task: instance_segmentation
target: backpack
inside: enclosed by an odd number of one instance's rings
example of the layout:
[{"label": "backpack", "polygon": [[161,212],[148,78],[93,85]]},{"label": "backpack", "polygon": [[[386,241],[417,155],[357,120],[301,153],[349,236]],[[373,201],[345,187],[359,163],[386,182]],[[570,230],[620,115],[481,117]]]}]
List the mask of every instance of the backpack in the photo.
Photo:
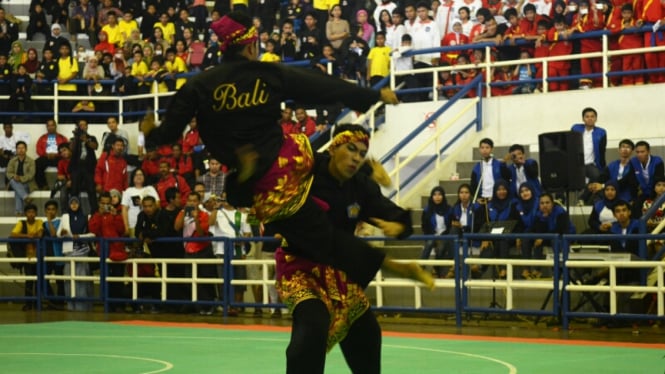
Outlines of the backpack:
[{"label": "backpack", "polygon": [[[25,258],[27,254],[26,253],[26,243],[8,242],[7,245],[7,257],[12,258]],[[22,270],[25,264],[22,262],[10,262],[11,267],[20,271]],[[21,220],[21,234],[27,234],[27,224],[25,220]]]}]

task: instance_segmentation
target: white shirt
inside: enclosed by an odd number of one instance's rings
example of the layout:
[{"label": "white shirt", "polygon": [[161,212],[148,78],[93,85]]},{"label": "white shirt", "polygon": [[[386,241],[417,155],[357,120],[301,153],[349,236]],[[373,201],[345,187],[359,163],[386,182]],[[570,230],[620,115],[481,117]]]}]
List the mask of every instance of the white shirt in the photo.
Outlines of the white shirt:
[{"label": "white shirt", "polygon": [[379,20],[380,14],[383,10],[387,10],[388,12],[391,16],[392,18],[392,14],[393,10],[397,8],[397,5],[393,2],[392,1],[385,4],[381,2],[379,2],[373,13],[373,17],[376,25],[377,31],[385,31],[382,27],[381,21],[380,18]]},{"label": "white shirt", "polygon": [[[426,21],[419,21],[415,23],[410,34],[412,37],[412,47],[417,50],[422,49],[439,47],[440,45],[441,38],[438,31],[438,28],[434,22],[428,20]],[[426,54],[414,55],[415,60],[421,62],[431,65],[432,59],[440,57],[440,53],[430,53]]]},{"label": "white shirt", "polygon": [[585,130],[583,134],[583,139],[584,159],[585,165],[591,164],[595,164],[595,158],[594,154],[592,134],[592,130]]},{"label": "white shirt", "polygon": [[[215,236],[230,238],[237,238],[236,231],[234,227],[235,223],[236,209],[229,210],[222,208],[218,212],[216,224],[210,228],[212,234]],[[240,229],[241,233],[251,233],[251,228],[247,221],[247,214],[240,212]],[[213,243],[213,248],[215,255],[221,256],[224,255],[224,241],[218,241]]]},{"label": "white shirt", "polygon": [[413,68],[413,56],[403,57],[401,54],[412,49],[410,46],[403,46],[393,51],[393,64],[395,67],[395,71],[399,71],[412,70]]},{"label": "white shirt", "polygon": [[438,27],[439,35],[446,35],[447,33],[452,31],[452,23],[453,19],[457,18],[457,15],[453,13],[454,9],[454,4],[451,3],[450,5],[441,4],[438,9],[434,21]]},{"label": "white shirt", "polygon": [[447,227],[445,223],[445,221],[444,216],[437,214],[435,214],[436,225],[435,232],[438,236],[439,235],[446,231]]},{"label": "white shirt", "polygon": [[612,223],[617,221],[611,209],[610,209],[605,206],[599,213],[599,220],[601,224],[608,223]]},{"label": "white shirt", "polygon": [[493,158],[491,158],[487,161],[481,161],[481,170],[482,174],[481,176],[482,180],[481,197],[490,198],[493,196],[493,188],[495,183],[493,174],[492,165]]},{"label": "white shirt", "polygon": [[8,138],[4,135],[3,134],[0,138],[0,150],[5,151],[9,151],[13,153],[17,152],[16,151],[16,142],[18,141],[17,137],[15,133],[12,133],[12,136]]},{"label": "white shirt", "polygon": [[394,25],[386,29],[386,45],[390,47],[392,51],[399,48],[401,44],[401,37],[405,34],[406,30],[404,25]]},{"label": "white shirt", "polygon": [[516,172],[516,179],[515,183],[516,185],[516,190],[519,191],[519,186],[520,188],[521,184],[527,182],[527,180],[524,169],[524,165],[519,165],[521,166],[514,165]]},{"label": "white shirt", "polygon": [[467,216],[468,208],[466,208],[463,206],[461,206],[461,212],[460,221],[460,225],[463,227],[467,226]]},{"label": "white shirt", "polygon": [[153,186],[146,186],[141,188],[133,187],[127,188],[123,193],[120,205],[128,207],[128,223],[130,228],[135,228],[137,221],[138,214],[142,211],[142,207],[141,200],[146,196],[151,196],[155,198],[157,206],[159,203],[159,195]]},{"label": "white shirt", "polygon": [[475,21],[476,17],[476,13],[482,6],[482,0],[473,0],[467,2],[463,0],[459,0],[454,2],[453,7],[453,12],[454,16],[459,18],[459,9],[463,7],[469,8],[469,17],[471,21]]}]

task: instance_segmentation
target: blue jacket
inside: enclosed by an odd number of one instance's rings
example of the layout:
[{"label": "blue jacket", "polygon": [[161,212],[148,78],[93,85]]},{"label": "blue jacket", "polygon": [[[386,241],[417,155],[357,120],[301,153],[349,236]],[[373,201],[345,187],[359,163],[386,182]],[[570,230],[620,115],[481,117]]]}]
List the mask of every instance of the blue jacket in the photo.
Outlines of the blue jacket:
[{"label": "blue jacket", "polygon": [[[527,179],[526,181],[530,183],[533,188],[538,196],[543,193],[539,178],[538,165],[537,161],[530,159],[525,159],[524,169],[525,175]],[[515,197],[519,197],[516,184],[517,180],[517,169],[513,163],[508,167],[511,173],[510,188],[511,196]]]},{"label": "blue jacket", "polygon": [[553,209],[550,215],[546,217],[543,216],[541,210],[537,211],[533,226],[531,231],[535,233],[545,233],[568,234],[575,234],[576,230],[569,218],[569,216],[565,209],[559,205],[554,204]]},{"label": "blue jacket", "polygon": [[[481,209],[480,204],[476,203],[471,203],[466,213],[467,226],[462,227],[464,232],[477,232],[480,226],[484,223],[482,215],[479,214]],[[456,203],[456,204],[452,206],[451,213],[450,217],[451,221],[461,221],[462,213],[462,209],[460,203]],[[473,227],[470,226],[473,224]]]},{"label": "blue jacket", "polygon": [[[612,251],[617,252],[629,252],[638,255],[638,240],[634,239],[632,240],[626,240],[612,241],[611,244]],[[631,219],[627,228],[626,235],[635,234],[639,234],[639,222],[635,219]],[[618,222],[614,222],[610,229],[610,233],[618,235],[624,235],[622,231],[622,227]]]},{"label": "blue jacket", "polygon": [[[606,166],[605,155],[606,151],[607,139],[606,131],[602,128],[595,126],[592,132],[592,138],[594,154],[596,168],[597,167],[602,170]],[[572,126],[571,130],[577,132],[584,134],[585,130],[585,124],[576,124]]]},{"label": "blue jacket", "polygon": [[519,227],[521,232],[529,232],[531,229],[536,218],[536,215],[538,211],[538,196],[531,198],[535,200],[532,205],[531,209],[527,209],[522,201],[518,200],[515,205],[515,209],[520,218],[520,223]]},{"label": "blue jacket", "polygon": [[[634,201],[637,196],[637,183],[635,179],[634,167],[630,161],[624,168],[623,173],[619,175],[620,164],[620,160],[615,160],[607,165],[604,181],[612,180],[617,182],[618,186],[617,197],[622,200],[629,202]],[[619,179],[620,175],[621,179]]]},{"label": "blue jacket", "polygon": [[[424,208],[421,219],[422,219],[421,223],[423,232],[423,234],[428,235],[434,235],[437,224],[436,219],[437,214],[432,207],[428,206]],[[446,227],[446,229],[441,235],[445,235],[449,233],[452,226],[451,223],[451,209],[452,208],[448,207],[442,216]]]},{"label": "blue jacket", "polygon": [[493,205],[494,200],[490,201],[488,209],[489,221],[494,222],[510,220],[514,209],[515,200],[511,198],[508,198],[509,201],[503,209],[499,210],[494,203]]},{"label": "blue jacket", "polygon": [[[506,180],[506,181],[510,180],[511,174],[508,168],[504,162],[498,160],[493,158],[492,161],[492,172],[494,181],[501,179]],[[472,170],[471,177],[471,193],[474,194],[478,187],[478,186],[482,172],[481,171],[481,163],[478,161]],[[481,193],[477,194],[480,198]]]},{"label": "blue jacket", "polygon": [[663,176],[665,171],[663,161],[659,156],[650,155],[650,160],[647,169],[649,178],[647,179],[642,172],[642,167],[641,163],[636,156],[632,158],[630,162],[643,197],[654,197],[655,176]]}]

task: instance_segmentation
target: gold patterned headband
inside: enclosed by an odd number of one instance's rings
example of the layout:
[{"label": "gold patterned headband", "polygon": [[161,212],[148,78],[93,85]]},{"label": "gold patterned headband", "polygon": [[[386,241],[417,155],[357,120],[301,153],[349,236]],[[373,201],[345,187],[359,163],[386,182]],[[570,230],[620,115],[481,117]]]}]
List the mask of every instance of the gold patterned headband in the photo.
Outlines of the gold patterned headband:
[{"label": "gold patterned headband", "polygon": [[361,142],[369,148],[369,135],[362,131],[354,131],[346,130],[335,135],[331,143],[331,147],[335,147],[349,142]]}]

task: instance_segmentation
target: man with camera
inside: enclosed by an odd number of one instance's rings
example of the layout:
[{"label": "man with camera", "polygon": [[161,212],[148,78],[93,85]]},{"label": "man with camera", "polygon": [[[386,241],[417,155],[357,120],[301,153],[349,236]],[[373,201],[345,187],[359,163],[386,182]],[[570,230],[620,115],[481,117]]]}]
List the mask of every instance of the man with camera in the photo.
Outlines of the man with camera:
[{"label": "man with camera", "polygon": [[539,179],[539,170],[537,161],[526,157],[525,148],[519,144],[513,144],[509,149],[509,153],[504,159],[504,161],[507,165],[509,160],[513,162],[508,167],[511,173],[510,188],[511,196],[516,197],[518,196],[519,187],[525,182],[529,182],[539,196],[543,191]]},{"label": "man with camera", "polygon": [[[201,198],[199,194],[195,192],[190,192],[187,197],[187,201],[184,209],[180,211],[175,221],[174,228],[177,230],[182,230],[183,238],[198,238],[210,236],[210,225],[211,215],[200,209]],[[184,246],[185,251],[184,258],[189,259],[211,259],[215,258],[210,241],[185,241]],[[216,278],[216,268],[214,264],[205,264],[203,265],[194,265],[186,267],[186,277],[192,277],[192,266],[198,266],[197,270],[198,278]],[[197,288],[198,300],[205,301],[213,301],[215,297],[215,290],[213,284],[197,284]],[[215,308],[211,305],[202,305],[197,308],[201,315],[213,315]]]}]

